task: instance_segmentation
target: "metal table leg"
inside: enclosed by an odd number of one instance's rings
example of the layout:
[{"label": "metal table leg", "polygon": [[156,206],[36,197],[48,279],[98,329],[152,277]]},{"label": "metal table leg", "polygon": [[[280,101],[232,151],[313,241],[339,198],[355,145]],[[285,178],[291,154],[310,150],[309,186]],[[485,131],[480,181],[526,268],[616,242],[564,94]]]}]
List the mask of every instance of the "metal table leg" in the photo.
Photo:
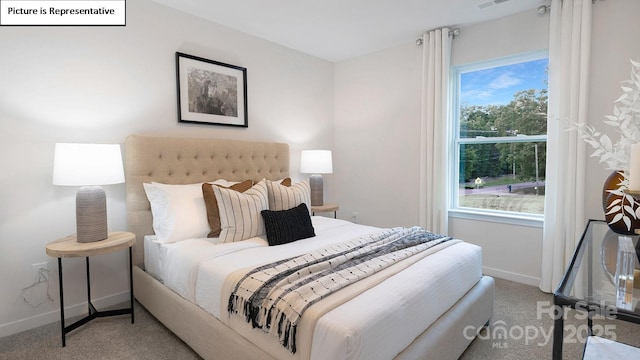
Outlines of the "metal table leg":
[{"label": "metal table leg", "polygon": [[129,247],[129,270],[130,290],[130,300],[131,320],[132,325],[134,322],[134,299],[133,284],[132,263],[132,247]]},{"label": "metal table leg", "polygon": [[66,347],[65,331],[65,327],[64,306],[63,287],[62,264],[62,259],[58,256],[58,264],[59,286],[60,309],[61,319],[61,327],[62,347]]},{"label": "metal table leg", "polygon": [[118,315],[131,314],[131,323],[134,324],[134,302],[133,285],[132,262],[132,248],[129,246],[129,270],[130,292],[130,307],[112,310],[102,311],[98,311],[92,303],[91,298],[91,293],[90,264],[89,257],[86,257],[86,270],[88,315],[76,321],[69,326],[65,326],[64,304],[62,266],[62,259],[58,257],[58,269],[59,281],[60,303],[61,325],[62,347],[66,347],[66,334],[94,319],[100,317],[116,316]]},{"label": "metal table leg", "polygon": [[556,303],[558,310],[558,314],[556,314],[556,318],[554,322],[554,334],[553,347],[552,360],[562,360],[563,342],[564,315],[564,306],[560,305],[559,307]]}]

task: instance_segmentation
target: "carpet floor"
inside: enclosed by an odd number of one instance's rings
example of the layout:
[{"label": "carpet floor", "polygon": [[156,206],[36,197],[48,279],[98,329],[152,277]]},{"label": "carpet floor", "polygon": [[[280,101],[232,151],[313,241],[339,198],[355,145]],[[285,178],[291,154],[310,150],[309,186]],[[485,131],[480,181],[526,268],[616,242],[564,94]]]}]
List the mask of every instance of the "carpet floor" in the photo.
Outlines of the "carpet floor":
[{"label": "carpet floor", "polygon": [[[0,339],[0,359],[15,360],[50,359],[137,359],[141,360],[184,359],[201,359],[190,348],[161,324],[142,307],[135,303],[135,324],[131,324],[127,316],[96,319],[66,335],[66,347],[62,348],[58,322]],[[494,315],[491,321],[492,325],[484,329],[459,359],[490,359],[537,360],[550,359],[552,352],[553,312],[551,295],[541,292],[538,288],[496,278],[496,294]],[[564,359],[581,359],[587,328],[583,315],[572,310],[568,312],[565,326]],[[595,319],[594,332],[640,348],[640,325],[609,319]]]}]

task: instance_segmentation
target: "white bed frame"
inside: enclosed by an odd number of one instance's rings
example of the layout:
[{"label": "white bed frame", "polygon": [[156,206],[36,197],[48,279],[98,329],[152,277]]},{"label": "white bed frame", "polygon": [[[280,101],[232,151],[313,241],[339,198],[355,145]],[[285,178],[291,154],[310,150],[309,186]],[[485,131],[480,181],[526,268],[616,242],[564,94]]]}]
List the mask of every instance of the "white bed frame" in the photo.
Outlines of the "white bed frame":
[{"label": "white bed frame", "polygon": [[[128,228],[138,236],[133,251],[134,272],[133,281],[135,298],[153,315],[205,359],[274,359],[272,356],[242,337],[204,310],[181,297],[144,271],[144,235],[153,234],[150,206],[141,183],[152,181],[171,184],[183,184],[204,182],[222,178],[233,181],[269,179],[274,180],[289,177],[289,148],[287,144],[279,143],[193,138],[150,137],[133,135],[126,139],[126,163]],[[468,338],[468,325],[479,330],[493,315],[494,279],[484,276],[472,289],[408,346],[396,359],[458,359],[472,340]]]}]

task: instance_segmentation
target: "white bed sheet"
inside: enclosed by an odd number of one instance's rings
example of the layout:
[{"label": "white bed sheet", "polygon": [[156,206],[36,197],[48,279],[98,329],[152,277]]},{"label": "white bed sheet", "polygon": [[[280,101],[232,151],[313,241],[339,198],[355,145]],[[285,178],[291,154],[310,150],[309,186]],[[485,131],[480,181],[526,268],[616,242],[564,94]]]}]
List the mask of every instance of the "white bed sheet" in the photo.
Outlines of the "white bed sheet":
[{"label": "white bed sheet", "polygon": [[167,247],[157,241],[157,235],[146,235],[144,238],[144,251],[145,271],[162,283],[164,283],[165,274],[163,267],[164,258],[166,257]]},{"label": "white bed sheet", "polygon": [[[393,358],[471,288],[481,278],[481,249],[475,245],[459,242],[429,256],[326,314],[317,323],[314,331],[311,359],[386,359]],[[221,290],[226,276],[239,269],[264,263],[283,257],[294,256],[331,243],[347,240],[379,230],[378,228],[354,224],[346,221],[314,216],[312,220],[317,237],[270,248],[265,238],[258,237],[240,242],[214,245],[209,239],[191,239],[164,246],[163,270],[166,286],[218,318],[226,307],[226,300],[221,298]],[[416,279],[421,279],[422,286],[417,286]]]},{"label": "white bed sheet", "polygon": [[197,247],[199,243],[201,246],[208,247],[217,243],[219,238],[189,239],[185,242],[179,245],[175,245],[178,243],[166,243],[158,241],[158,235],[144,235],[144,257],[145,271],[155,278],[157,280],[164,284],[165,282],[167,270],[167,254],[174,246],[183,247]]}]

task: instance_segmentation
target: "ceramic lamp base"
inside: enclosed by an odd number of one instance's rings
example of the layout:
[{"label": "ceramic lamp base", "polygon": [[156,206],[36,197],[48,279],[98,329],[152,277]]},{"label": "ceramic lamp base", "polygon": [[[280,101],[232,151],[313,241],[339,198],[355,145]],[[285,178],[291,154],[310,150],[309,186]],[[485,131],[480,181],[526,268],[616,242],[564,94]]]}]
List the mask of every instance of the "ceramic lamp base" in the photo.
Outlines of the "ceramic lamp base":
[{"label": "ceramic lamp base", "polygon": [[107,224],[106,195],[101,186],[83,186],[78,191],[76,195],[76,215],[77,241],[82,243],[93,242],[103,240],[108,237]]},{"label": "ceramic lamp base", "polygon": [[323,180],[322,175],[318,174],[314,174],[310,176],[311,203],[311,206],[319,206],[323,205]]}]

